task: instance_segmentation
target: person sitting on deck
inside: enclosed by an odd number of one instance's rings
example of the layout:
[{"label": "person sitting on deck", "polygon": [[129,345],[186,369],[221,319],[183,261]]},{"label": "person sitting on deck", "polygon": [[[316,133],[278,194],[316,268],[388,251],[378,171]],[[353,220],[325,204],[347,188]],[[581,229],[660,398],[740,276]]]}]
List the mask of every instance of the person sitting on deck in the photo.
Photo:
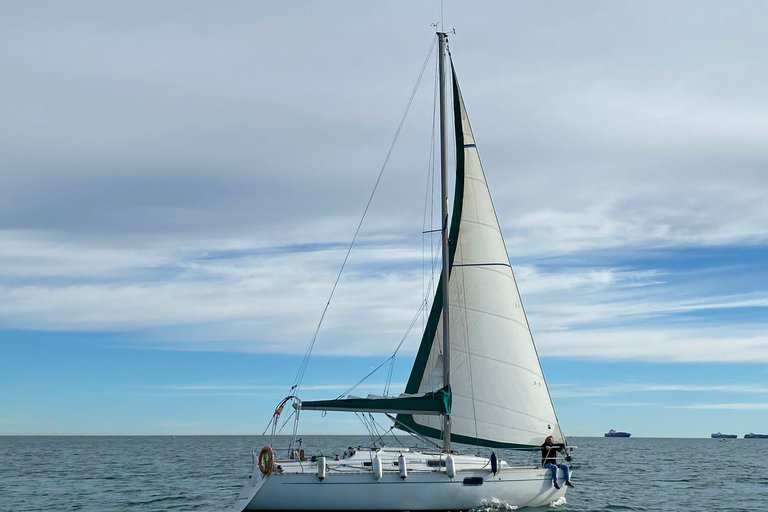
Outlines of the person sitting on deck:
[{"label": "person sitting on deck", "polygon": [[[565,452],[566,448],[565,444],[560,443],[555,444],[552,436],[548,436],[545,441],[541,446],[542,462],[541,460],[542,467],[551,470],[553,486],[557,489],[561,489],[557,481],[557,472],[558,468],[563,470],[565,481],[565,485],[569,487],[574,487],[569,478],[569,469],[567,465],[563,464],[557,464],[557,453],[561,451]],[[565,456],[566,461],[571,461],[570,455]]]}]

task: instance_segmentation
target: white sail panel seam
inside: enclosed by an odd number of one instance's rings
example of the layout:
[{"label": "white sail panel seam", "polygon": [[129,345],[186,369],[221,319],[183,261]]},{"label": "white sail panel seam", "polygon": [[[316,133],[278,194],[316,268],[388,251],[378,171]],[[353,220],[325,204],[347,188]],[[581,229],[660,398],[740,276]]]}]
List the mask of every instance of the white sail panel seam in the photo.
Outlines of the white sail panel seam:
[{"label": "white sail panel seam", "polygon": [[[531,369],[524,366],[513,363],[499,359],[494,358],[475,353],[468,354],[471,357],[475,357],[490,361],[493,361],[511,367],[518,368],[527,372],[542,379],[544,379],[543,375],[537,373]],[[453,394],[463,396],[458,393],[454,392]],[[466,352],[462,353],[467,354]]]},{"label": "white sail panel seam", "polygon": [[[544,422],[551,423],[553,420],[532,415],[520,410],[507,408],[487,401],[476,399],[477,402],[494,407],[494,408],[499,409]],[[512,428],[520,430],[527,430],[501,423],[497,423],[487,420],[483,421],[481,418],[480,423],[485,423],[491,425],[498,425],[503,426],[506,428]],[[467,416],[453,415],[457,417],[462,417],[466,419],[471,419]],[[465,395],[457,395],[467,398]]]},{"label": "white sail panel seam", "polygon": [[498,228],[490,224],[483,222],[473,220],[469,219],[462,219],[462,224],[472,224],[489,228],[498,233],[501,234],[500,228]]},{"label": "white sail panel seam", "polygon": [[483,267],[496,266],[511,267],[510,263],[492,262],[488,262],[484,263],[476,263],[454,264],[451,268],[462,267]]},{"label": "white sail panel seam", "polygon": [[[467,362],[469,373],[469,379],[472,407],[472,412],[475,430],[475,438],[478,438],[478,424],[476,408],[476,403],[474,395],[474,380],[472,374],[472,355],[470,351],[470,342],[469,325],[466,312],[471,310],[466,307],[466,279],[461,279],[463,306],[459,307],[464,311],[464,318],[465,336],[464,340],[466,348],[466,352],[468,355]],[[458,249],[460,259],[463,255],[463,246],[459,244]]]},{"label": "white sail panel seam", "polygon": [[[512,280],[512,283],[516,285],[516,282],[512,274],[506,272],[502,269],[510,269],[511,271],[511,265],[507,264],[499,263],[488,263],[484,264],[480,263],[481,264],[466,264],[454,265],[454,268],[458,267],[462,270],[466,268],[466,269],[477,268],[477,270],[493,272],[508,278]],[[503,267],[500,269],[494,268],[492,267]]]},{"label": "white sail panel seam", "polygon": [[487,181],[484,180],[474,175],[465,175],[465,182],[470,180],[475,181],[482,184],[487,188]]},{"label": "white sail panel seam", "polygon": [[527,332],[531,333],[529,327],[525,324],[516,319],[499,314],[480,310],[473,308],[461,305],[456,305],[456,309],[461,309],[482,315],[486,315],[491,316],[505,320],[508,320],[517,324],[524,328]]},{"label": "white sail panel seam", "polygon": [[[539,435],[542,433],[534,429],[526,428],[515,425],[511,425],[503,423],[495,423],[491,421],[479,419],[477,422],[480,426],[502,427],[508,430],[513,430],[519,432],[524,432],[531,433],[535,435]],[[520,413],[520,415],[536,421],[550,425],[554,423],[554,419],[541,418]],[[471,420],[471,418],[464,416],[454,416],[456,419]],[[516,411],[506,410],[515,413]],[[429,417],[435,417],[435,414]],[[416,415],[423,415],[421,414],[413,414]]]}]

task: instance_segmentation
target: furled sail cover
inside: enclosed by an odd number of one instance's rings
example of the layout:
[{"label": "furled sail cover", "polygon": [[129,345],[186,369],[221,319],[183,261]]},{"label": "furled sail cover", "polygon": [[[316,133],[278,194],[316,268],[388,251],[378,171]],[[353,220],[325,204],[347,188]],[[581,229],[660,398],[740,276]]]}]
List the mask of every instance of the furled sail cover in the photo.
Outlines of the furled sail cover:
[{"label": "furled sail cover", "polygon": [[[457,172],[453,214],[449,237],[449,283],[451,352],[450,357],[451,390],[452,394],[451,423],[452,441],[461,443],[510,448],[528,448],[542,444],[547,436],[552,435],[556,441],[564,443],[520,298],[454,71],[453,76],[453,97],[457,147]],[[427,392],[442,387],[442,291],[439,287],[405,392],[411,394]],[[442,437],[442,419],[438,416],[399,413],[396,425],[438,439]]]},{"label": "furled sail cover", "polygon": [[300,408],[304,410],[370,412],[389,413],[417,413],[421,415],[438,415],[450,413],[451,407],[451,394],[449,390],[441,389],[433,392],[427,392],[416,395],[403,394],[397,397],[381,396],[370,395],[365,398],[350,396],[342,399],[330,400],[306,401],[301,403]]}]

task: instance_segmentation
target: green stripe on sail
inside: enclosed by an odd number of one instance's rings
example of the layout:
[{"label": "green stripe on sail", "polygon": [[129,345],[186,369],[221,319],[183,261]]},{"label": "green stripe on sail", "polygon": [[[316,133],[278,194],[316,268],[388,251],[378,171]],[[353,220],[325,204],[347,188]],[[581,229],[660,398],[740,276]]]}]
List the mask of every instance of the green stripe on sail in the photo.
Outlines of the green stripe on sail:
[{"label": "green stripe on sail", "polygon": [[[455,72],[451,63],[453,79],[453,96],[456,144],[456,174],[454,200],[451,224],[449,231],[449,276],[452,268],[456,250],[463,204],[464,190],[464,142],[459,94]],[[405,389],[407,394],[417,394],[419,389],[436,334],[443,306],[442,291],[442,279],[441,277],[435,296],[428,320],[412,370]]]},{"label": "green stripe on sail", "polygon": [[[470,437],[452,433],[451,438],[452,442],[460,443],[470,445],[478,445],[495,448],[500,448],[518,450],[527,450],[538,449],[540,445],[531,445],[512,443],[506,443],[478,438]],[[396,422],[395,427],[402,430],[411,431],[435,439],[442,439],[444,433],[440,430],[415,423],[412,414],[398,414],[395,420]]]},{"label": "green stripe on sail", "polygon": [[[456,75],[451,62],[454,116],[454,125],[456,145],[456,171],[454,201],[448,242],[449,250],[449,276],[454,261],[461,221],[464,195],[465,164],[464,149],[464,139],[461,115],[461,102]],[[405,392],[411,394],[417,394],[421,384],[436,335],[443,305],[442,294],[442,278],[439,283],[422,340],[406,387]],[[396,423],[404,425],[420,434],[437,439],[443,439],[442,431],[416,424],[412,414],[400,413],[396,417]],[[474,444],[479,443],[486,446],[523,449],[529,446],[496,443],[492,441],[479,440],[459,435],[452,434],[452,439],[459,443]]]},{"label": "green stripe on sail", "polygon": [[310,401],[302,402],[301,409],[306,410],[364,412],[396,413],[401,414],[405,413],[411,418],[411,414],[430,415],[450,414],[451,402],[451,394],[450,389],[443,388],[434,392],[426,393],[420,396],[404,397],[351,398],[345,399]]}]

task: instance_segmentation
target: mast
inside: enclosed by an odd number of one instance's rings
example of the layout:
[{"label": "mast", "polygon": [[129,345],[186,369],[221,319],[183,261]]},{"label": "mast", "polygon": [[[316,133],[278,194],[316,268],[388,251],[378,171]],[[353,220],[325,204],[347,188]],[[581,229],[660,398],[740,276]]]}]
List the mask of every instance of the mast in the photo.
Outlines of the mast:
[{"label": "mast", "polygon": [[[439,67],[440,121],[441,186],[442,230],[442,271],[441,275],[442,289],[443,365],[443,386],[447,388],[450,386],[450,358],[449,315],[449,256],[448,237],[449,233],[448,214],[447,169],[448,156],[446,118],[446,87],[445,54],[447,50],[447,34],[438,31],[439,45],[438,57]],[[443,416],[444,451],[450,453],[451,447],[451,430],[450,413]]]}]

